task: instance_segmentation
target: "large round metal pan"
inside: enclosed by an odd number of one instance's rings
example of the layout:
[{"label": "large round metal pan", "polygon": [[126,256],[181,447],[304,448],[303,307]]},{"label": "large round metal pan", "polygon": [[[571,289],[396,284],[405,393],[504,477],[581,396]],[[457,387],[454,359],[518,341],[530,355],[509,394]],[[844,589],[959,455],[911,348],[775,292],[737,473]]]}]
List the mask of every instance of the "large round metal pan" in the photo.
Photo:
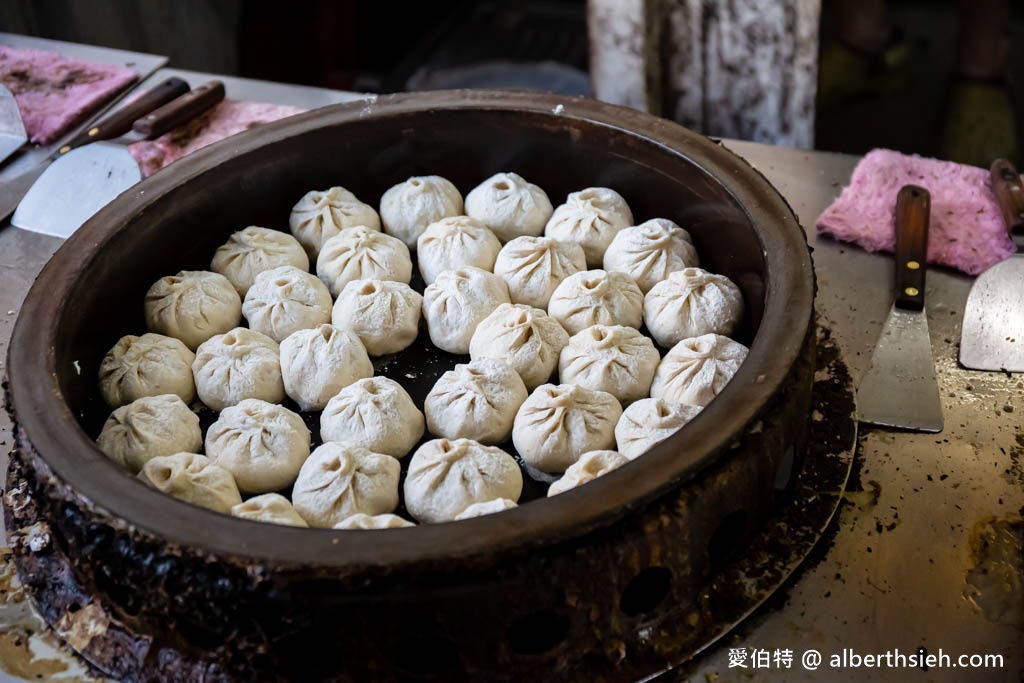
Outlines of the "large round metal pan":
[{"label": "large round metal pan", "polygon": [[[205,634],[223,634],[233,628],[242,649],[251,645],[282,667],[299,636],[324,620],[321,614],[269,636],[267,604],[288,614],[293,601],[316,613],[314,595],[323,587],[333,600],[380,600],[380,591],[413,591],[433,609],[437,577],[457,574],[465,579],[445,586],[485,585],[516,574],[543,581],[545,569],[577,556],[579,573],[600,571],[612,610],[631,579],[675,556],[688,557],[685,576],[703,576],[708,570],[707,543],[732,513],[713,490],[706,509],[693,496],[726,469],[740,467],[745,473],[731,489],[744,509],[740,531],[756,526],[758,515],[770,503],[778,467],[802,449],[811,385],[813,274],[804,235],[791,209],[758,172],[715,142],[648,114],[590,101],[546,95],[458,91],[393,96],[321,109],[253,130],[193,154],[121,195],[80,229],[49,261],[25,301],[9,346],[9,391],[19,430],[19,451],[35,476],[30,483],[50,499],[42,514],[73,555],[92,553],[78,577],[119,614],[159,640],[174,630],[179,651],[203,651]],[[205,269],[216,246],[246,224],[284,228],[291,206],[307,190],[342,185],[373,205],[389,186],[417,174],[441,174],[465,192],[497,171],[515,171],[545,189],[556,204],[570,191],[593,185],[612,186],[627,198],[637,218],[668,217],[690,230],[706,269],[726,274],[741,287],[747,306],[747,327],[740,333],[751,353],[727,388],[684,430],[637,460],[582,488],[496,515],[454,523],[380,532],[305,530],[243,521],[169,499],[118,470],[92,442],[103,412],[96,385],[98,362],[120,335],[142,331],[142,296],[152,281],[182,269]],[[179,557],[187,573],[202,564],[211,574],[228,576],[220,590],[232,600],[249,600],[239,609],[202,608],[220,598],[203,587],[185,597],[167,595],[154,558],[140,559],[140,545],[151,554]],[[387,373],[401,380],[420,402],[434,379],[457,359],[425,349],[396,358]],[[592,539],[617,537],[628,530],[633,542],[647,549],[626,562],[596,564],[581,551]],[[524,609],[558,612],[572,637],[578,618],[564,612],[564,585],[522,595]],[[186,609],[216,613],[210,623],[184,628]],[[120,563],[127,590],[113,585],[104,563]],[[675,524],[702,526],[694,538],[679,539]],[[678,600],[692,581],[676,578],[669,593]],[[651,543],[681,544],[661,559]],[[571,563],[551,572],[551,581],[573,574]],[[281,594],[252,592],[261,581]],[[93,540],[93,526],[110,530]]]}]

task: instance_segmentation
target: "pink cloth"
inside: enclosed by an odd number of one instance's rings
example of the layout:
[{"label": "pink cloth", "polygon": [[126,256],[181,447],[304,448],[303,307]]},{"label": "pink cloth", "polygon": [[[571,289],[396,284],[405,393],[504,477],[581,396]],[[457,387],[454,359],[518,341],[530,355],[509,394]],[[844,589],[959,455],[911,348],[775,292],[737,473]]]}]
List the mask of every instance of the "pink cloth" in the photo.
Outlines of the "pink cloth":
[{"label": "pink cloth", "polygon": [[926,188],[931,194],[928,263],[950,266],[972,275],[978,274],[1014,253],[1014,248],[991,188],[988,170],[929,158],[905,155],[891,150],[877,149],[867,154],[854,169],[850,183],[816,221],[818,231],[840,240],[855,243],[870,251],[892,251],[895,244],[894,216],[897,193],[905,184],[914,184]]},{"label": "pink cloth", "polygon": [[0,82],[12,92],[18,105],[29,141],[39,144],[47,144],[56,140],[118,92],[137,79],[139,74],[130,69],[114,64],[95,63],[66,58],[54,52],[0,46]]},{"label": "pink cloth", "polygon": [[137,142],[129,146],[129,151],[139,164],[143,177],[148,177],[162,168],[196,150],[248,129],[305,111],[295,106],[235,101],[225,99],[204,114],[154,140]]}]

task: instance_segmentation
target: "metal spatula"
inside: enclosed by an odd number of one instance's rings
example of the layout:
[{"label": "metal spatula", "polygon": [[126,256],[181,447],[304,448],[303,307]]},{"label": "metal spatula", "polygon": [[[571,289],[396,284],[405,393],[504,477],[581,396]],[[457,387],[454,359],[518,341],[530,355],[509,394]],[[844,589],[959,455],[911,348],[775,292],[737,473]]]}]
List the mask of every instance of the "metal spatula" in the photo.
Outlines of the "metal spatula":
[{"label": "metal spatula", "polygon": [[13,213],[28,191],[51,163],[78,148],[92,144],[99,140],[115,138],[130,131],[135,121],[189,91],[189,84],[181,78],[172,77],[138,96],[120,108],[106,115],[97,122],[65,143],[47,159],[35,167],[14,178],[0,184],[0,223]]},{"label": "metal spatula", "polygon": [[0,84],[0,162],[4,161],[24,145],[27,140],[27,135],[18,105],[12,93],[4,86]]},{"label": "metal spatula", "polygon": [[1017,247],[1016,254],[983,272],[972,285],[965,308],[961,339],[960,363],[968,368],[993,371],[1024,372],[1024,245],[1024,191],[1019,173],[1008,160],[995,160],[991,168],[992,185],[1008,229]]},{"label": "metal spatula", "polygon": [[857,395],[858,417],[862,422],[926,432],[940,432],[943,428],[943,419],[929,335],[925,305],[926,258],[930,205],[930,195],[924,188],[910,185],[903,187],[898,194],[895,218],[896,237],[895,260],[895,300],[872,357],[871,367],[859,386]]},{"label": "metal spatula", "polygon": [[11,219],[12,224],[23,229],[61,237],[68,237],[93,215],[120,194],[141,180],[141,170],[126,146],[133,142],[157,137],[203,113],[223,99],[225,94],[224,85],[219,81],[212,81],[193,90],[135,121],[130,132],[115,140],[94,143],[69,152],[51,164],[25,195]]}]

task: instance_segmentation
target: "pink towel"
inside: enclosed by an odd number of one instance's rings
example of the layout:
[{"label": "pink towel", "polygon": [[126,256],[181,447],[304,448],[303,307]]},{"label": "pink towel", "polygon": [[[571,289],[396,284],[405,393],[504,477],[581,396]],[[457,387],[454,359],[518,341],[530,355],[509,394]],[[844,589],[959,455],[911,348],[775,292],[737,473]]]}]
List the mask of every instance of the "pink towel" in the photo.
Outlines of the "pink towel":
[{"label": "pink towel", "polygon": [[180,158],[203,147],[253,127],[299,113],[305,110],[292,106],[237,101],[225,99],[204,114],[154,140],[138,142],[129,146],[129,151],[139,164],[143,177],[147,177]]},{"label": "pink towel", "polygon": [[850,183],[816,221],[818,231],[840,240],[855,243],[870,251],[892,251],[895,244],[894,213],[897,194],[902,185],[914,184],[926,188],[931,194],[928,263],[950,266],[972,275],[977,275],[1014,253],[1014,248],[991,188],[988,171],[980,168],[927,158],[905,155],[891,150],[877,149],[867,154],[854,169]]},{"label": "pink towel", "polygon": [[138,75],[132,70],[118,65],[88,62],[64,57],[54,52],[0,46],[0,82],[12,92],[21,112],[23,122],[30,141],[37,144],[47,144],[57,139],[118,92],[137,79]]}]

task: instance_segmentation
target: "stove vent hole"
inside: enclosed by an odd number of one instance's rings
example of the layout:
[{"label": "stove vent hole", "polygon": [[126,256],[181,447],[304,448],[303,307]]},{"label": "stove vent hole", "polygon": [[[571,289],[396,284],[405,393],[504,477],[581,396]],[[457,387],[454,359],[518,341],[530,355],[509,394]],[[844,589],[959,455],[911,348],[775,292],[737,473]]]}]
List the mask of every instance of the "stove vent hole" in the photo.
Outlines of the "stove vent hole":
[{"label": "stove vent hole", "polygon": [[416,636],[408,638],[399,643],[394,652],[395,664],[401,671],[416,677],[439,677],[443,680],[450,678],[457,678],[462,671],[462,666],[454,644],[450,639],[424,632]]},{"label": "stove vent hole", "polygon": [[623,591],[620,600],[620,610],[627,616],[634,617],[648,614],[657,608],[668,596],[671,589],[672,573],[669,569],[662,567],[649,567],[638,574],[632,579]]},{"label": "stove vent hole", "polygon": [[708,556],[713,567],[719,567],[725,562],[734,556],[742,547],[747,525],[747,512],[743,510],[736,510],[723,518],[708,544]]},{"label": "stove vent hole", "polygon": [[519,617],[511,624],[508,630],[508,639],[511,650],[520,655],[540,655],[553,649],[565,640],[568,636],[570,624],[569,620],[566,616],[550,610],[542,610]]}]

